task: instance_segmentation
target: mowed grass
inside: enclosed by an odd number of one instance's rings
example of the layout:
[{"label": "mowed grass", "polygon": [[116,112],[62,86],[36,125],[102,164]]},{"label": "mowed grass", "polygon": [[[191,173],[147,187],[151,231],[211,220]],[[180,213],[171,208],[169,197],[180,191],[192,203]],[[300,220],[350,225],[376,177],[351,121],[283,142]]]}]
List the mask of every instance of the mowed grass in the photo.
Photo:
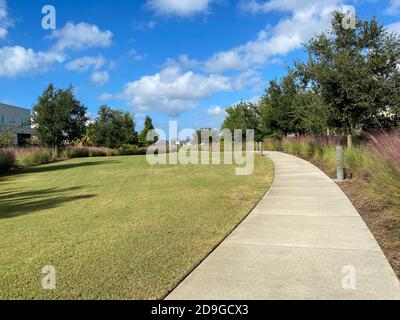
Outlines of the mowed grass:
[{"label": "mowed grass", "polygon": [[[273,164],[266,158],[256,157],[255,172],[250,176],[236,176],[233,165],[208,166],[204,165],[150,166],[144,156],[77,159],[28,169],[13,175],[0,177],[0,299],[162,299],[237,226],[263,196],[272,182]],[[42,267],[52,265],[56,268],[57,290],[44,290],[41,285]]]}]

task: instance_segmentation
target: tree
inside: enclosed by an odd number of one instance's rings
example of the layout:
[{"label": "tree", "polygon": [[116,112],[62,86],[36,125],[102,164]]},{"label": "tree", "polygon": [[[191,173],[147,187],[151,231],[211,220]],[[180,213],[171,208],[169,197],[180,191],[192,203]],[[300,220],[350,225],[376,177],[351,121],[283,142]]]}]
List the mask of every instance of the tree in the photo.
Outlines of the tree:
[{"label": "tree", "polygon": [[112,109],[106,105],[104,105],[99,108],[98,116],[94,122],[88,127],[88,138],[97,146],[102,146],[112,148],[119,148],[125,145],[136,145],[138,142],[138,135],[135,129],[136,125],[132,114],[121,110]]},{"label": "tree", "polygon": [[152,130],[154,130],[154,128],[152,120],[149,116],[146,116],[143,129],[139,135],[139,142],[141,146],[143,146],[147,147],[151,145],[157,141],[147,141],[147,137],[148,133]]},{"label": "tree", "polygon": [[322,97],[318,94],[310,90],[309,90],[298,93],[294,102],[296,106],[295,111],[295,115],[297,126],[296,131],[299,132],[314,136],[323,136],[328,134],[329,126],[328,121],[330,112],[328,107],[323,101]]},{"label": "tree", "polygon": [[295,104],[297,95],[299,91],[299,88],[295,80],[294,74],[289,69],[289,74],[282,79],[280,83],[274,80],[270,82],[270,84],[264,95],[261,99],[260,106],[260,123],[263,136],[268,136],[272,135],[277,136],[286,136],[291,133],[299,133],[300,129],[301,129],[298,122],[300,121],[296,116],[296,104]]},{"label": "tree", "polygon": [[50,147],[57,148],[62,146],[82,137],[85,133],[87,119],[86,114],[87,108],[75,97],[73,87],[71,86],[65,90],[61,89],[55,89],[53,84],[50,84],[39,98],[37,103],[33,108],[33,122],[36,126],[36,132],[41,143]]},{"label": "tree", "polygon": [[196,131],[193,136],[193,139],[199,144],[206,143],[211,145],[220,142],[219,132],[217,130],[210,128],[201,128],[203,129],[196,130]]},{"label": "tree", "polygon": [[346,29],[342,27],[343,14],[337,12],[333,14],[332,31],[315,36],[306,46],[309,55],[307,63],[297,63],[298,72],[302,77],[304,85],[310,85],[320,94],[330,110],[329,125],[348,135],[348,145],[352,146],[352,136],[357,132],[375,129],[389,129],[398,126],[400,118],[400,93],[399,89],[400,38],[386,31],[383,26],[377,22],[375,18],[370,21],[362,21],[357,17],[355,29]]},{"label": "tree", "polygon": [[13,146],[14,144],[14,138],[16,135],[15,131],[14,129],[10,129],[0,128],[0,147],[6,147]]},{"label": "tree", "polygon": [[258,106],[252,103],[243,101],[238,104],[234,106],[228,107],[226,110],[227,115],[222,125],[221,129],[228,129],[232,131],[232,133],[236,130],[241,129],[243,133],[243,138],[245,138],[247,129],[255,129],[255,139],[259,140],[262,138],[260,133],[259,126],[259,111]]}]

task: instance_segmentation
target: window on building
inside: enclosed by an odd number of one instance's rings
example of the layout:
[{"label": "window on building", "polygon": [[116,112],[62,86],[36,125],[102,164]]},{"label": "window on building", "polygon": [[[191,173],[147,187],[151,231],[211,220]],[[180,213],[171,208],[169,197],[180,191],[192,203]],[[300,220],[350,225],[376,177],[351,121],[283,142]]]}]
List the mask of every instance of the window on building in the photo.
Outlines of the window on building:
[{"label": "window on building", "polygon": [[1,124],[4,124],[5,123],[5,119],[3,114],[1,117]]}]

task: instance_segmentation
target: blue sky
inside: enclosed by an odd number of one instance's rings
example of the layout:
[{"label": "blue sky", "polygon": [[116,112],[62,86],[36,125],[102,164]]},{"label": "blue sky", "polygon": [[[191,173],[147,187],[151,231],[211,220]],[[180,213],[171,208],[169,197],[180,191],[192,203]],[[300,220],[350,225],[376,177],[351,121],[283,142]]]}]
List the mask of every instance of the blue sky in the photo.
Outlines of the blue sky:
[{"label": "blue sky", "polygon": [[[112,1],[90,0],[73,1],[61,0],[0,0],[0,102],[31,108],[44,88],[52,81],[59,87],[65,87],[71,84],[76,88],[76,94],[88,108],[91,116],[95,116],[100,105],[105,104],[134,112],[140,129],[145,115],[150,115],[158,128],[166,129],[168,120],[178,120],[179,128],[219,127],[224,116],[225,107],[241,100],[254,99],[262,94],[270,80],[281,77],[294,59],[303,59],[305,54],[300,45],[329,26],[330,12],[345,5],[353,5],[358,15],[367,19],[374,15],[391,30],[400,32],[400,0],[384,1],[363,0],[352,1],[330,0],[317,1],[305,0],[152,0],[142,1],[124,0]],[[41,12],[44,5],[53,5],[56,9],[56,30],[44,30],[41,25],[43,16]]]}]

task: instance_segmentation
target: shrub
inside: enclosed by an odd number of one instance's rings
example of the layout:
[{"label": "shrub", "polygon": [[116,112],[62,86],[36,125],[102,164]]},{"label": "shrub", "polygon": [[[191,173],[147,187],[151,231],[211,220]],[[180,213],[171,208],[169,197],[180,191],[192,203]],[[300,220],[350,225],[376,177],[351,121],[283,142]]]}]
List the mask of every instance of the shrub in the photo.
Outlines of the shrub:
[{"label": "shrub", "polygon": [[376,188],[376,191],[387,196],[388,201],[392,202],[400,208],[400,131],[396,131],[390,134],[368,135],[368,146],[371,151],[371,156],[375,159],[374,176],[374,180]]},{"label": "shrub", "polygon": [[119,149],[120,156],[121,155],[146,155],[147,152],[147,148],[145,147],[132,147],[130,148],[123,148]]},{"label": "shrub", "polygon": [[0,149],[0,174],[6,173],[8,171],[15,166],[15,156],[13,152],[9,150],[5,149]]},{"label": "shrub", "polygon": [[14,149],[14,153],[16,158],[17,165],[20,167],[29,167],[52,162],[57,156],[49,149],[43,148],[17,148],[19,149]]},{"label": "shrub", "polygon": [[89,152],[86,148],[78,147],[69,147],[62,152],[62,157],[67,159],[80,158],[89,157]]},{"label": "shrub", "polygon": [[111,149],[103,147],[92,147],[76,146],[74,147],[68,147],[64,150],[62,154],[64,158],[72,159],[73,158],[99,157],[116,156],[120,155],[120,153],[116,150]]}]

